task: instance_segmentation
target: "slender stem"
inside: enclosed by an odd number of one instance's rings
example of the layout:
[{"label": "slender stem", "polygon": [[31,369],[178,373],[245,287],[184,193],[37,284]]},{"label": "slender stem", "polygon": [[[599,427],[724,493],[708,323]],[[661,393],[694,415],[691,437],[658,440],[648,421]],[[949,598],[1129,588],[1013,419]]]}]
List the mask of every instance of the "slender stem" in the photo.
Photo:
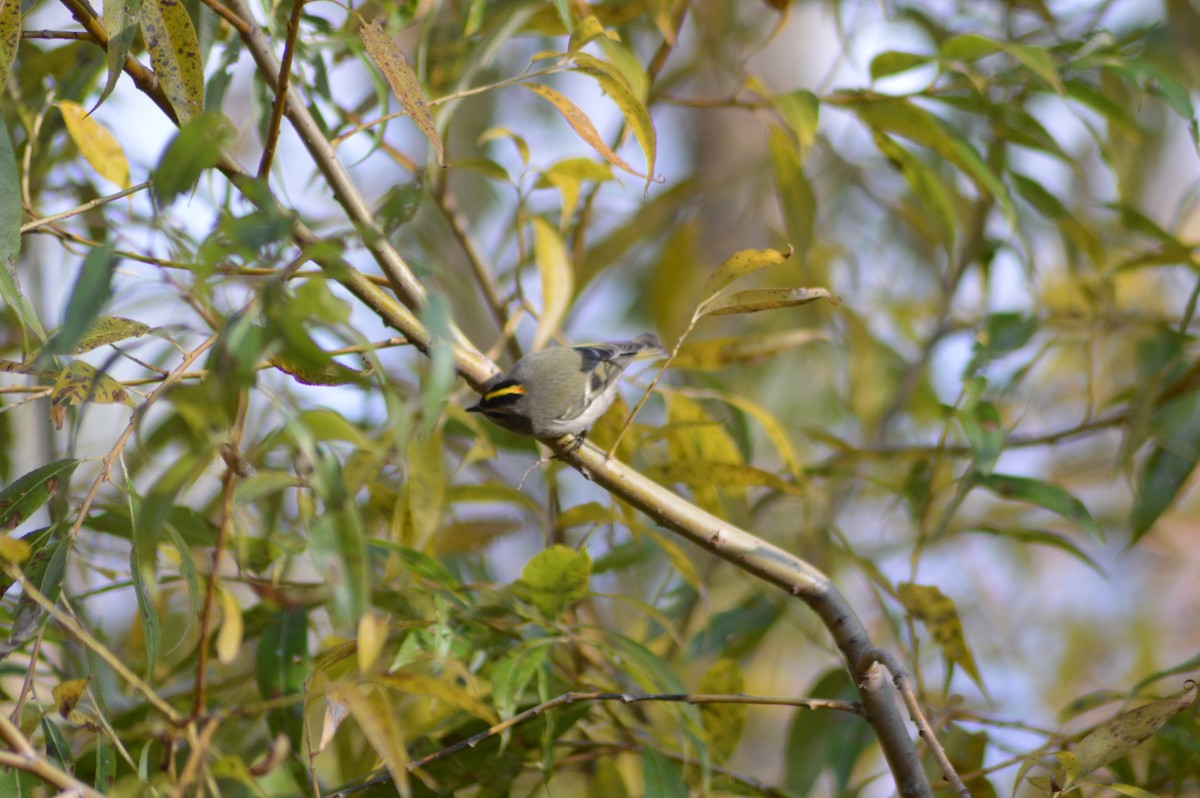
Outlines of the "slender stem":
[{"label": "slender stem", "polygon": [[52,765],[32,744],[21,732],[17,726],[6,717],[0,714],[0,737],[8,747],[12,753],[0,751],[0,766],[13,768],[33,775],[66,794],[78,795],[82,798],[103,798],[101,793]]},{"label": "slender stem", "polygon": [[94,41],[96,40],[90,33],[78,31],[35,30],[28,30],[21,33],[22,39],[52,39]]},{"label": "slender stem", "polygon": [[298,32],[305,0],[293,0],[284,49],[277,81],[277,90],[273,105],[267,136],[258,171],[259,180],[267,180],[281,130],[281,126]]},{"label": "slender stem", "polygon": [[74,216],[100,206],[141,191],[150,187],[151,181],[146,181],[109,195],[95,199],[63,212],[29,222],[21,226],[20,232],[25,233],[64,219]]},{"label": "slender stem", "polygon": [[[39,590],[16,567],[10,566],[4,570],[9,576],[21,585],[23,593],[38,605],[73,636],[110,666],[117,675],[145,697],[148,702],[172,723],[176,725],[183,722],[183,716],[162,698],[127,666],[120,658],[101,643],[72,616],[66,613]],[[8,722],[6,718],[2,718],[3,722]]]}]

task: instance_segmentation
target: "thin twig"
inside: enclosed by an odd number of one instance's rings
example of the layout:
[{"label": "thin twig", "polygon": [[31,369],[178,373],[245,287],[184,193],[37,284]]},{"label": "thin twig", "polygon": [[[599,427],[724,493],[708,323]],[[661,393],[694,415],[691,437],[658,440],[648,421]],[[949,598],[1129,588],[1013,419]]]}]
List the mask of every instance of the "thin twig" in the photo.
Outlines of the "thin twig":
[{"label": "thin twig", "polygon": [[261,180],[267,180],[279,138],[284,109],[289,88],[290,76],[298,31],[305,0],[293,0],[293,2],[277,84],[276,94],[272,108],[272,113],[257,176]]},{"label": "thin twig", "polygon": [[[162,698],[127,666],[120,658],[101,643],[73,617],[61,609],[28,580],[24,574],[14,566],[9,566],[4,570],[10,577],[20,584],[23,593],[36,603],[51,617],[113,669],[117,675],[145,697],[148,702],[172,723],[177,725],[183,722],[183,716]],[[0,717],[6,723],[8,719]]]},{"label": "thin twig", "polygon": [[666,702],[697,704],[739,703],[744,704],[793,706],[814,709],[829,709],[863,715],[862,705],[854,702],[825,699],[803,699],[788,697],[733,695],[665,694],[589,693],[569,692],[530,708],[479,733],[410,763],[409,770],[414,770],[451,755],[466,748],[473,748],[485,739],[517,726],[555,708],[583,701],[619,701],[623,703]]},{"label": "thin twig", "polygon": [[33,221],[21,226],[20,232],[25,233],[47,225],[82,213],[99,206],[138,192],[150,187],[152,181],[146,181],[109,195],[92,200],[69,210]]},{"label": "thin twig", "polygon": [[172,798],[184,798],[188,786],[196,780],[205,756],[211,744],[212,738],[220,725],[218,719],[210,718],[203,726],[197,740],[193,744],[192,749],[178,780],[172,789],[171,794]]},{"label": "thin twig", "polygon": [[78,796],[82,798],[103,798],[102,794],[51,764],[32,744],[21,732],[16,725],[0,714],[0,736],[12,753],[0,751],[0,766],[13,768],[33,775],[64,793]]},{"label": "thin twig", "polygon": [[44,39],[48,40],[53,39],[70,40],[95,41],[95,38],[89,33],[81,31],[33,30],[22,31],[21,36],[24,39]]}]

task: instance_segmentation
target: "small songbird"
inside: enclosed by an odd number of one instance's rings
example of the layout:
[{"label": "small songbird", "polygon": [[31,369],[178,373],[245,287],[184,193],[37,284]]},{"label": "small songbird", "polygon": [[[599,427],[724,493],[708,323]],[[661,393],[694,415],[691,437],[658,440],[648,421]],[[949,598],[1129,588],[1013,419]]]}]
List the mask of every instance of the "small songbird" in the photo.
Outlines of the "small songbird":
[{"label": "small songbird", "polygon": [[553,347],[523,357],[505,374],[495,376],[485,385],[480,402],[467,410],[481,413],[494,423],[514,433],[546,439],[571,434],[579,436],[579,445],[592,424],[610,407],[616,398],[620,375],[632,361],[665,355],[657,337],[645,332],[633,340],[584,345],[569,348]]}]

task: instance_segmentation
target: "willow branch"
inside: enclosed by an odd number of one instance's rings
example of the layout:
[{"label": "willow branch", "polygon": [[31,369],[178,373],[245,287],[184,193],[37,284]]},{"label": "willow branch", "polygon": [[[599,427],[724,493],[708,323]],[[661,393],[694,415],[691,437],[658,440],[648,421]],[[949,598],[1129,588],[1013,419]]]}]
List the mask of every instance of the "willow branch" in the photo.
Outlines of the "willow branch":
[{"label": "willow branch", "polygon": [[13,768],[29,773],[66,794],[79,796],[83,798],[103,798],[101,793],[52,765],[32,744],[21,732],[15,724],[0,714],[0,737],[12,753],[0,751],[0,766]]}]

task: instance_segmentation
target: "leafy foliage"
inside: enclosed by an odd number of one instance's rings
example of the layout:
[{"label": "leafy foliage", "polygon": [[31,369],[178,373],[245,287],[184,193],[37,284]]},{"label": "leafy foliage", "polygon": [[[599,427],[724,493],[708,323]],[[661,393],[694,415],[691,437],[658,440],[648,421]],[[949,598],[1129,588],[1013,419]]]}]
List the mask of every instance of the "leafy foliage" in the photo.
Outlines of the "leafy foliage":
[{"label": "leafy foliage", "polygon": [[[900,651],[949,759],[975,796],[1017,791],[1186,795],[1200,790],[1193,677],[1199,668],[1191,484],[1200,452],[1194,181],[1197,157],[1195,9],[1172,2],[1158,19],[1144,4],[940,3],[466,2],[295,6],[219,1],[0,2],[0,520],[1,794],[327,795],[342,788],[367,794],[858,795],[886,768],[871,727],[857,714],[855,681],[806,607],[698,550],[555,462],[521,480],[536,447],[469,414],[454,380],[456,346],[469,341],[506,363],[540,346],[657,331],[671,352],[631,422],[632,390],[596,424],[588,439],[708,511],[804,557],[842,587],[882,648]],[[430,335],[406,341],[383,323],[401,313],[419,319]]]}]

